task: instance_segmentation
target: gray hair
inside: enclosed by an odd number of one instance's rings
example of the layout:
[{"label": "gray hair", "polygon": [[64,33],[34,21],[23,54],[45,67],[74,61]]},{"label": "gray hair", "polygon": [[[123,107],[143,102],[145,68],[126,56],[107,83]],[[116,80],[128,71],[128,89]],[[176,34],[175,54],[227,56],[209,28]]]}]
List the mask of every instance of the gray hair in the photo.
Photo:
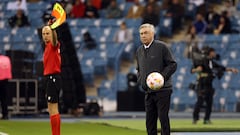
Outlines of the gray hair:
[{"label": "gray hair", "polygon": [[142,28],[150,28],[150,30],[154,33],[155,33],[155,29],[153,25],[148,23],[144,23],[146,24],[142,24],[139,28],[139,32]]}]

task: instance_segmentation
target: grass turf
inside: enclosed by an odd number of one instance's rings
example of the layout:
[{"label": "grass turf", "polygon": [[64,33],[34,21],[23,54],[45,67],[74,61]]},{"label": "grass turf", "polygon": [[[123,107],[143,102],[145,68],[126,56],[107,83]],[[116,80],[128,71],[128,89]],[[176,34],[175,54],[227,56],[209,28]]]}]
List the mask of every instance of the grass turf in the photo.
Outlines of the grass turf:
[{"label": "grass turf", "polygon": [[[111,126],[104,124],[94,123],[84,122],[64,123],[63,121],[61,129],[61,134],[66,135],[80,135],[78,134],[85,135],[145,135],[145,132],[140,130],[123,128],[112,126]],[[49,135],[51,134],[49,122],[40,122],[20,121],[0,121],[0,132],[2,132],[6,133],[10,135]]]},{"label": "grass turf", "polygon": [[[75,122],[62,122],[61,133],[67,135],[80,135],[78,134],[85,135],[124,135],[146,135],[145,126],[145,119],[118,119],[120,120],[112,119],[92,119],[90,120],[82,120]],[[192,124],[190,119],[171,119],[171,132],[182,132],[180,131],[188,132],[214,132],[214,131],[218,132],[233,131],[240,131],[240,119],[214,119],[213,124],[209,125],[203,125],[201,120],[197,125],[192,125]],[[0,121],[0,132],[4,132],[10,135],[24,135],[28,134],[37,135],[46,135],[51,134],[49,121],[44,121],[39,122],[35,121],[16,121],[10,120],[8,121]]]},{"label": "grass turf", "polygon": [[[213,119],[212,124],[203,124],[203,121],[199,120],[197,124],[193,125],[191,119],[171,119],[170,124],[171,122],[171,131],[174,132],[224,132],[228,131],[229,132],[238,131],[239,133],[240,129],[240,118],[238,119]],[[92,122],[99,123],[106,123],[110,125],[113,125],[117,127],[123,127],[132,129],[143,130],[145,131],[145,121],[143,120],[137,119],[131,120],[132,119],[128,120],[92,120]],[[158,127],[160,127],[159,124]]]}]

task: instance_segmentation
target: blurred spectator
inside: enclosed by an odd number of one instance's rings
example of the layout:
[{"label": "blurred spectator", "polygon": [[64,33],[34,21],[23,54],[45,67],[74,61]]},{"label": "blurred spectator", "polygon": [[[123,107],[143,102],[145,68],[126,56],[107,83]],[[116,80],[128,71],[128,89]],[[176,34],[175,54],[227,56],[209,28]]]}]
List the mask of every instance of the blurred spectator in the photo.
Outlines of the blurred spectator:
[{"label": "blurred spectator", "polygon": [[99,15],[98,10],[94,5],[93,7],[92,0],[87,0],[86,5],[84,17],[87,18],[99,18]]},{"label": "blurred spectator", "polygon": [[81,2],[83,1],[80,0],[76,0],[71,11],[70,16],[70,17],[75,18],[80,18],[84,17],[85,9],[85,4]]},{"label": "blurred spectator", "polygon": [[101,6],[102,0],[93,0],[92,3],[92,5],[98,9],[99,11],[101,8]]},{"label": "blurred spectator", "polygon": [[231,0],[232,4],[235,6],[238,4],[239,0]]},{"label": "blurred spectator", "polygon": [[197,13],[201,13],[201,14],[205,15],[205,12],[207,8],[206,9],[206,5],[205,0],[188,0],[188,3],[190,3],[196,6],[197,10]]},{"label": "blurred spectator", "polygon": [[169,0],[163,0],[162,2],[161,9],[164,10],[168,9],[169,4],[170,4]]},{"label": "blurred spectator", "polygon": [[186,58],[190,58],[190,60],[193,56],[193,52],[199,52],[198,45],[198,44],[200,40],[200,39],[196,33],[196,29],[194,25],[191,24],[188,29],[187,32],[187,34],[185,38],[186,46],[185,45],[184,55]]},{"label": "blurred spectator", "polygon": [[232,1],[230,0],[225,0],[223,3],[223,7],[222,5],[220,11],[222,12],[227,11],[229,13],[229,17],[231,17],[235,15],[236,13],[237,15],[237,11],[235,6],[234,6]]},{"label": "blurred spectator", "polygon": [[25,11],[26,14],[27,12],[27,4],[26,0],[16,0],[14,1],[8,2],[7,6],[7,10],[19,10],[20,9]]},{"label": "blurred spectator", "polygon": [[172,25],[173,31],[177,30],[177,29],[182,27],[182,22],[184,14],[184,8],[179,1],[180,0],[172,0],[170,5],[169,6],[167,10],[167,12],[165,16],[170,17],[171,17],[173,21],[172,20],[173,24]]},{"label": "blurred spectator", "polygon": [[112,0],[102,0],[101,3],[101,9],[105,9],[110,5],[111,1]]},{"label": "blurred spectator", "polygon": [[199,40],[199,38],[196,32],[196,29],[194,25],[190,24],[187,30],[187,34],[185,38],[185,42],[188,44],[198,44]]},{"label": "blurred spectator", "polygon": [[206,31],[208,25],[207,24],[207,23],[204,18],[202,14],[198,13],[196,16],[196,18],[194,22],[193,21],[193,25],[194,25],[196,29],[196,33],[199,34],[204,34]]},{"label": "blurred spectator", "polygon": [[147,9],[148,5],[151,5],[153,9],[153,11],[155,14],[159,14],[161,6],[160,8],[160,6],[158,2],[158,0],[148,0],[145,6],[145,10],[144,13]]},{"label": "blurred spectator", "polygon": [[138,1],[140,0],[134,0],[134,5],[132,5],[128,11],[126,18],[129,18],[134,19],[141,18],[144,10],[144,6],[142,6],[140,2]]},{"label": "blurred spectator", "polygon": [[207,29],[205,33],[213,33],[213,31],[217,26],[219,24],[219,20],[220,16],[215,10],[214,6],[210,5],[209,6],[205,16],[205,19],[207,23],[208,24]]},{"label": "blurred spectator", "polygon": [[85,32],[83,35],[84,44],[84,48],[88,50],[95,49],[97,46],[96,42],[94,38],[92,38],[91,34],[89,32]]},{"label": "blurred spectator", "polygon": [[28,20],[28,17],[25,15],[23,10],[20,9],[16,11],[18,12],[13,16],[8,19],[9,25],[12,27],[20,27],[29,26],[30,24]]},{"label": "blurred spectator", "polygon": [[125,21],[124,23],[123,21],[120,25],[120,26],[119,30],[117,30],[114,36],[114,42],[119,43],[129,43],[133,41],[133,35],[131,30],[127,28]]},{"label": "blurred spectator", "polygon": [[152,5],[148,5],[146,10],[143,14],[143,19],[142,24],[148,23],[153,25],[156,26],[159,24],[159,12],[158,14],[154,12],[153,6]]},{"label": "blurred spectator", "polygon": [[219,23],[217,27],[214,31],[214,34],[218,35],[219,34],[230,34],[231,32],[231,26],[230,19],[229,19],[227,14],[229,13],[226,11],[224,12],[223,13],[220,18]]},{"label": "blurred spectator", "polygon": [[2,117],[1,119],[7,120],[8,118],[8,106],[7,102],[8,98],[7,97],[7,90],[8,80],[11,79],[12,79],[11,64],[10,58],[7,56],[1,55],[0,53],[0,74],[1,72],[0,77],[0,102],[2,113]]},{"label": "blurred spectator", "polygon": [[[170,0],[162,0],[161,9],[164,10],[168,9],[169,7],[172,3],[172,1]],[[186,4],[186,0],[179,0],[179,2],[181,5],[185,5]]]},{"label": "blurred spectator", "polygon": [[111,2],[109,6],[107,7],[106,12],[106,18],[121,18],[122,16],[122,12],[118,5],[116,0],[111,0]]},{"label": "blurred spectator", "polygon": [[188,4],[189,3],[193,4],[198,7],[202,5],[203,3],[204,5],[205,0],[188,0]]}]

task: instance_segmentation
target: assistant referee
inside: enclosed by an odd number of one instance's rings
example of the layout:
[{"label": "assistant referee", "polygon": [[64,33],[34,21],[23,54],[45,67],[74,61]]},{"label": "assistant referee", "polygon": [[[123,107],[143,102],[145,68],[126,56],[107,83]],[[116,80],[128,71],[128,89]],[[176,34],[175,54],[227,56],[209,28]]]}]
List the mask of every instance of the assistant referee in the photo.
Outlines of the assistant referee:
[{"label": "assistant referee", "polygon": [[50,26],[44,26],[42,29],[42,37],[45,44],[45,47],[43,57],[44,74],[45,82],[45,87],[48,105],[48,109],[50,116],[50,120],[52,132],[52,135],[60,135],[60,115],[58,109],[59,97],[59,93],[61,89],[61,75],[60,77],[61,69],[61,63],[60,48],[60,44],[57,40],[57,35],[56,31],[51,29]]}]

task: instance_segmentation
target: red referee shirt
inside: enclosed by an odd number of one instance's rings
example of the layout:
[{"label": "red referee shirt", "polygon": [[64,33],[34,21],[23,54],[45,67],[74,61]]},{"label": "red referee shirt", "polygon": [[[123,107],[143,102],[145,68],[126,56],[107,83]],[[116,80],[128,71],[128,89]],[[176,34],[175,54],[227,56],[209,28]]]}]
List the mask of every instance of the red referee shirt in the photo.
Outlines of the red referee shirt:
[{"label": "red referee shirt", "polygon": [[52,43],[47,43],[45,46],[45,48],[43,56],[43,61],[44,71],[44,75],[56,74],[61,72],[61,64],[60,47],[60,43],[58,42],[57,46],[53,46]]}]

